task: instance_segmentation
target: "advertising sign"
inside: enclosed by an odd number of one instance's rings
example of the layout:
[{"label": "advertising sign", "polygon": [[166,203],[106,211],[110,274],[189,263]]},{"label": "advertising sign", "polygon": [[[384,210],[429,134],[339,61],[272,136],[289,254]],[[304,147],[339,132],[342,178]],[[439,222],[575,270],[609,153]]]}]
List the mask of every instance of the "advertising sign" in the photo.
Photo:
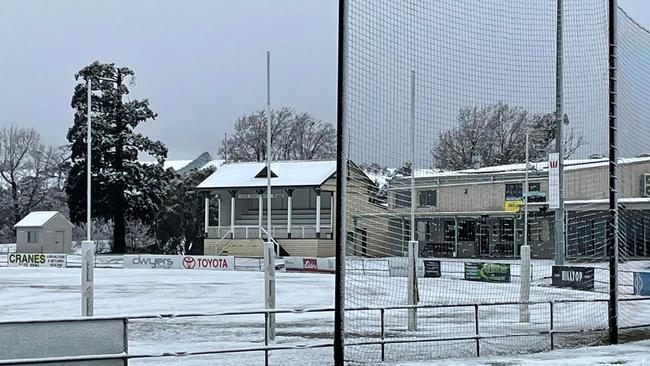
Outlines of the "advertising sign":
[{"label": "advertising sign", "polygon": [[7,263],[8,267],[47,267],[66,268],[66,254],[53,254],[31,253],[10,253],[7,257]]},{"label": "advertising sign", "polygon": [[181,268],[185,269],[198,270],[233,270],[235,269],[233,256],[182,256],[181,264]]},{"label": "advertising sign", "polygon": [[580,267],[558,266],[553,266],[552,271],[552,285],[556,287],[567,288],[572,288],[578,290],[594,291],[594,268],[590,267]]},{"label": "advertising sign", "polygon": [[303,258],[302,260],[303,264],[302,269],[305,271],[314,272],[318,271],[318,266],[317,259],[315,258]]},{"label": "advertising sign", "polygon": [[476,281],[507,283],[511,282],[511,275],[510,264],[492,263],[466,263],[464,265],[464,274],[465,280]]},{"label": "advertising sign", "polygon": [[523,200],[511,200],[509,201],[504,201],[504,211],[510,212],[514,212],[518,211],[520,206],[523,204]]},{"label": "advertising sign", "polygon": [[559,153],[549,153],[549,160],[548,164],[549,168],[549,209],[558,209],[560,206],[559,174]]},{"label": "advertising sign", "polygon": [[634,272],[634,295],[650,296],[650,272]]},{"label": "advertising sign", "polygon": [[437,278],[441,277],[441,262],[438,260],[431,260],[425,259],[424,261],[423,259],[424,267],[424,277],[428,277]]},{"label": "advertising sign", "polygon": [[137,269],[180,269],[180,257],[173,255],[124,255],[124,268]]}]

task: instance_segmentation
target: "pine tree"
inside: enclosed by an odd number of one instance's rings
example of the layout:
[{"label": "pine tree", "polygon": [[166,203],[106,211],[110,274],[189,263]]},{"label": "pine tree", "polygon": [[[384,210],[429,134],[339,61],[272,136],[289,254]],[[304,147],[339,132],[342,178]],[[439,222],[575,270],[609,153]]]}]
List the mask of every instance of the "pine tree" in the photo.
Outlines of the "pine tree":
[{"label": "pine tree", "polygon": [[[134,131],[140,123],[156,118],[157,114],[150,110],[148,99],[123,101],[123,96],[128,94],[129,90],[124,84],[125,78],[136,75],[129,68],[95,62],[81,70],[74,76],[80,83],[76,85],[70,106],[75,110],[74,125],[68,130],[67,139],[71,144],[72,166],[66,182],[66,190],[71,220],[78,223],[86,220],[86,135],[87,97],[86,80],[91,79],[93,92],[92,101],[92,217],[112,220],[114,224],[113,233],[113,253],[124,253],[126,246],[126,220],[138,220],[145,223],[153,221],[160,208],[162,191],[166,178],[162,165],[167,153],[166,147],[159,141],[155,141]],[[138,162],[138,153],[145,153],[157,159],[158,164],[145,165]]]}]

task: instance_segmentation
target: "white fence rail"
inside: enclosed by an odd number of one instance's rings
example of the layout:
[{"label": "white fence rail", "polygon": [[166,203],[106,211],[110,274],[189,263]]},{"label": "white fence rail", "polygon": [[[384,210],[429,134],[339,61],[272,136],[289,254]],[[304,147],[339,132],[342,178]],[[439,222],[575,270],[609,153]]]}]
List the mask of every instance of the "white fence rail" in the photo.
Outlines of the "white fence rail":
[{"label": "white fence rail", "polygon": [[[244,225],[237,225],[233,227],[229,226],[214,226],[208,227],[208,238],[220,238],[227,234],[232,230],[235,239],[250,239],[261,238],[263,229],[256,225],[252,226]],[[291,238],[298,239],[313,239],[317,238],[317,231],[315,225],[307,226],[291,226]],[[287,226],[272,226],[272,238],[285,239],[289,237]],[[320,233],[320,238],[327,239],[332,239],[332,228],[328,225],[326,226],[321,226]]]}]

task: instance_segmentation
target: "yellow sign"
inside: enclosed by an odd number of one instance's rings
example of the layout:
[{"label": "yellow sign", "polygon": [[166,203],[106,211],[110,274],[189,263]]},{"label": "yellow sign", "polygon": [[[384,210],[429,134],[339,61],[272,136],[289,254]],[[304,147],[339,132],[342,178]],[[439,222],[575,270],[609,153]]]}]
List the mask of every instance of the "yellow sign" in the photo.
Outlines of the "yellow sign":
[{"label": "yellow sign", "polygon": [[511,212],[515,212],[519,210],[519,208],[523,203],[523,201],[521,200],[514,200],[510,201],[504,201],[504,211]]}]

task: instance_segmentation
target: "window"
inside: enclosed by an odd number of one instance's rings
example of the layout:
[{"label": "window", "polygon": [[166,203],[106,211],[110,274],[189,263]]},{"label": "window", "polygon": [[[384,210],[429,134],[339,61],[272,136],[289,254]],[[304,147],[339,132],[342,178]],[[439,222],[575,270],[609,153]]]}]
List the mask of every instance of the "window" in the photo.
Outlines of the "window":
[{"label": "window", "polygon": [[433,207],[437,206],[437,191],[435,190],[431,190],[427,191],[420,191],[419,194],[419,207]]},{"label": "window", "polygon": [[471,242],[475,241],[476,237],[476,221],[459,221],[459,241],[464,241]]},{"label": "window", "polygon": [[396,191],[395,192],[395,202],[394,200],[395,207],[402,208],[411,206],[411,191],[409,190],[398,190]]},{"label": "window", "polygon": [[505,199],[506,201],[510,201],[521,200],[523,196],[522,186],[523,185],[518,183],[516,184],[506,184],[505,189]]},{"label": "window", "polygon": [[499,234],[500,241],[505,242],[514,241],[514,228],[512,220],[500,220],[500,236]]},{"label": "window", "polygon": [[28,231],[27,234],[27,242],[30,243],[39,243],[39,232],[37,231]]},{"label": "window", "polygon": [[[471,242],[475,241],[476,237],[476,221],[468,221],[458,220],[458,241],[467,242]],[[454,225],[454,221],[444,221],[444,233],[445,241],[454,241],[455,234]]]}]

